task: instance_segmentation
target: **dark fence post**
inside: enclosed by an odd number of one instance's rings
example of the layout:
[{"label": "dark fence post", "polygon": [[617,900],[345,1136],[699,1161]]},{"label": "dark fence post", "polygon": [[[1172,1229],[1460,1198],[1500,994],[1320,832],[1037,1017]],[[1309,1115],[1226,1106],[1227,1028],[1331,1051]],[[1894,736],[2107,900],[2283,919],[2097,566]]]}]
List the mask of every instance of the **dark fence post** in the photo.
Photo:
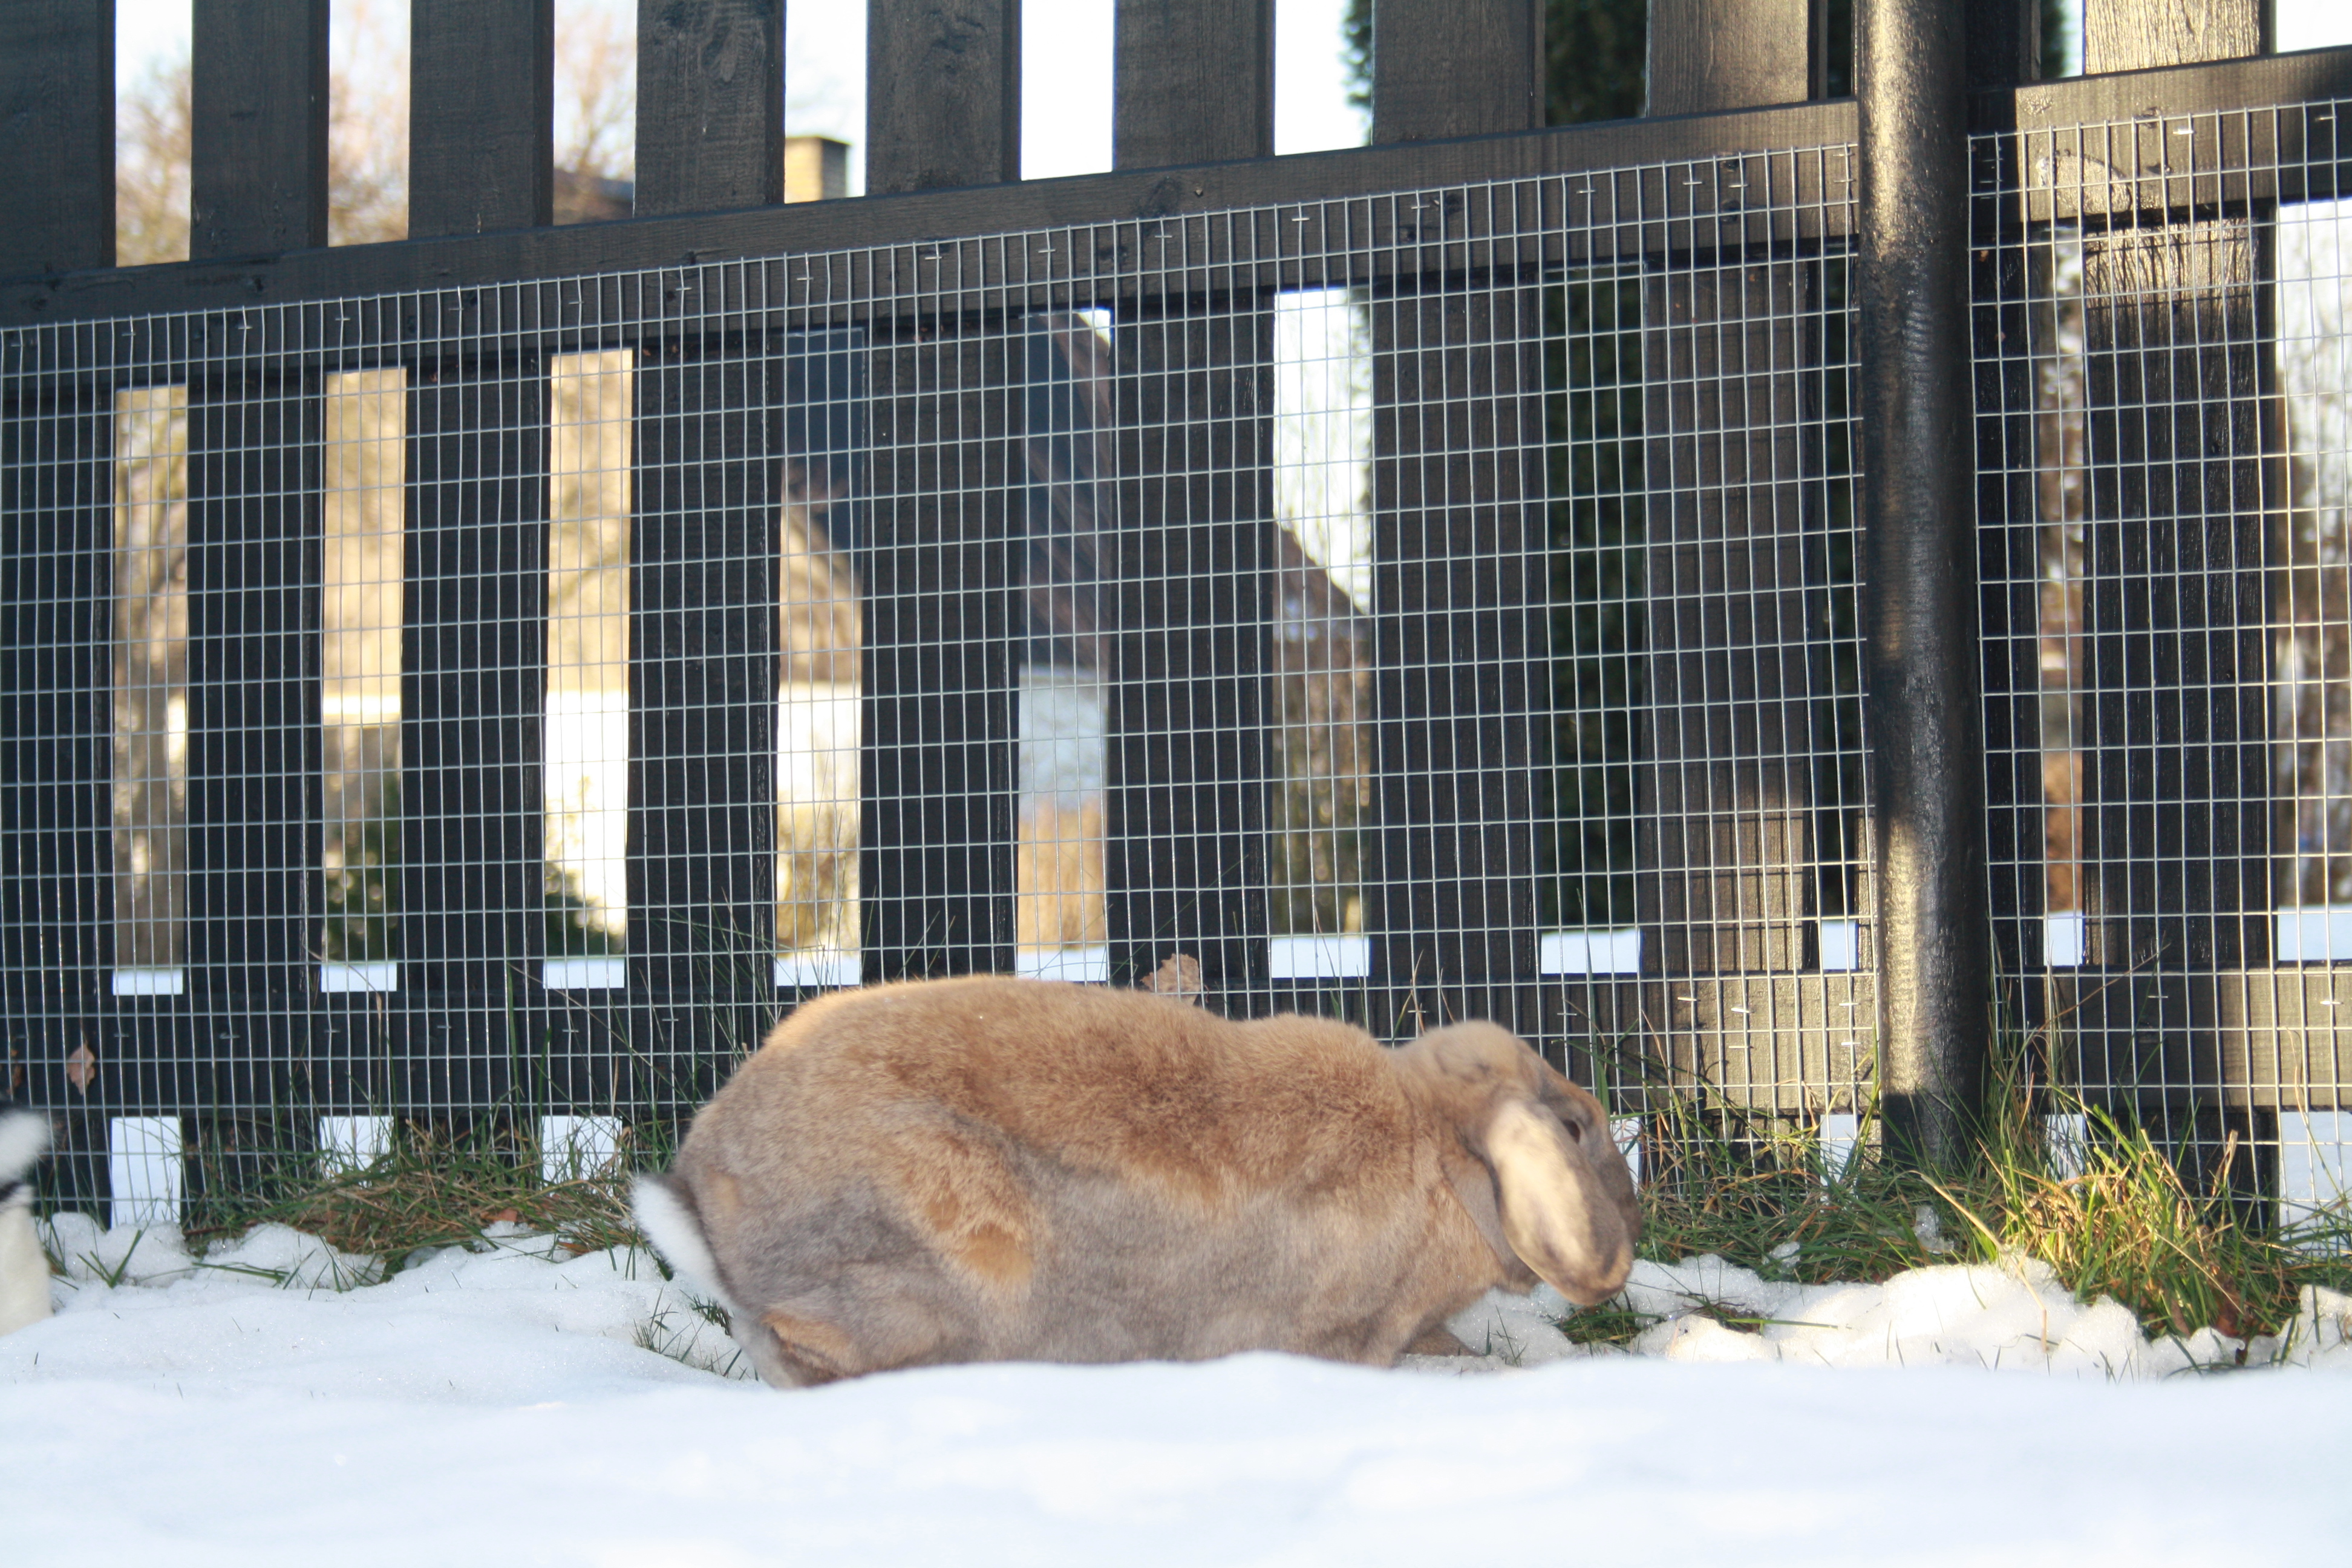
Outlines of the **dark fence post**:
[{"label": "dark fence post", "polygon": [[940,0],[868,0],[866,190],[872,195],[1018,181],[1021,157],[1021,0],[971,0],[952,6]]},{"label": "dark fence post", "polygon": [[313,247],[328,243],[329,0],[195,0],[192,52],[190,258],[194,259]]},{"label": "dark fence post", "polygon": [[547,395],[543,358],[493,344],[480,361],[425,361],[411,370],[401,754],[403,770],[400,889],[405,1099],[414,1114],[490,1105],[513,1087],[506,1069],[538,1015],[548,919],[541,815],[546,639]]},{"label": "dark fence post", "polygon": [[[316,384],[235,361],[231,351],[200,370],[189,387],[189,827],[188,973],[203,1041],[195,1058],[215,1076],[185,1104],[279,1104],[264,1072],[284,1067],[316,991],[311,949],[323,895],[321,864],[320,403]],[[207,326],[236,340],[238,323],[214,319]]]},{"label": "dark fence post", "polygon": [[782,362],[763,335],[713,333],[704,338],[647,341],[635,365],[637,458],[631,540],[629,968],[652,1037],[630,1042],[638,1059],[681,1064],[753,1047],[762,1003],[773,1000],[779,520],[782,495]]},{"label": "dark fence post", "polygon": [[[1639,785],[1638,894],[1646,970],[1674,977],[1804,970],[1816,904],[1815,766],[1832,727],[1816,690],[1808,565],[1821,521],[1805,504],[1805,324],[1821,301],[1818,267],[1733,248],[1664,258],[1645,289],[1643,476],[1649,688]],[[1807,0],[1671,0],[1652,9],[1648,114],[1716,111],[1804,99],[1811,73]]]},{"label": "dark fence post", "polygon": [[[2261,970],[2272,957],[2271,509],[2285,501],[2268,482],[2274,385],[2271,311],[2273,232],[2266,205],[2228,215],[2176,210],[2085,237],[2083,263],[2089,486],[2084,605],[2083,876],[2086,973],[2074,1032],[2082,1082],[2095,1093],[2121,1089],[2163,1121],[2185,1118],[2193,1098],[2204,1098],[2202,1139],[2220,1141],[2211,1104],[2221,1088],[2212,989],[2236,990],[2215,971]],[[2194,8],[2147,0],[2106,0],[2085,10],[2084,70],[2117,71],[2265,53],[2269,6],[2261,0],[2213,0]],[[2265,975],[2250,988],[2258,1007],[2273,994]],[[2164,132],[2137,126],[2109,132],[2123,139]]]},{"label": "dark fence post", "polygon": [[1198,960],[1208,989],[1238,1012],[1265,989],[1268,930],[1266,811],[1271,705],[1270,592],[1274,579],[1272,433],[1273,314],[1246,294],[1167,299],[1149,315],[1123,314],[1118,324],[1119,504],[1107,552],[1114,564],[1109,668],[1106,898],[1114,983],[1139,981],[1181,952]]},{"label": "dark fence post", "polygon": [[1274,0],[1117,0],[1115,60],[1114,163],[1123,169],[1267,156],[1274,152]]},{"label": "dark fence post", "polygon": [[1381,1013],[1369,1022],[1375,1033],[1407,1037],[1463,1018],[1486,1018],[1536,1035],[1537,910],[1537,705],[1548,700],[1548,573],[1543,551],[1545,503],[1541,292],[1491,274],[1470,283],[1375,299],[1370,309],[1374,357],[1374,688],[1377,828],[1368,836],[1365,925],[1372,939],[1370,978]]},{"label": "dark fence post", "polygon": [[0,9],[0,167],[9,174],[0,184],[0,278],[111,267],[115,259],[115,6],[112,0],[19,0]]},{"label": "dark fence post", "polygon": [[[1372,299],[1375,825],[1365,835],[1365,912],[1375,1034],[1405,1037],[1464,1017],[1490,1018],[1528,1035],[1538,1034],[1534,784],[1538,682],[1548,652],[1541,291],[1507,237],[1473,247],[1466,274],[1394,286]],[[1381,0],[1374,13],[1374,142],[1382,142],[1527,129],[1541,122],[1542,14],[1533,0]],[[1461,226],[1509,236],[1519,219],[1507,211],[1464,212],[1456,203],[1397,213],[1399,237],[1435,242]]]},{"label": "dark fence post", "polygon": [[857,549],[862,622],[863,750],[859,895],[866,981],[1010,971],[1013,968],[1017,775],[1014,436],[1011,426],[1012,358],[1018,344],[998,322],[931,317],[904,321],[896,342],[877,337],[871,357],[872,492]]},{"label": "dark fence post", "polygon": [[[2088,959],[2105,967],[2225,968],[2266,961],[2268,737],[2262,401],[2270,389],[2259,300],[2270,269],[2267,229],[2243,218],[2200,222],[2185,221],[2104,236],[2085,244],[2084,283],[2091,475],[2089,648]],[[2133,68],[2259,49],[2258,5],[2210,6],[2215,29],[2186,44],[2166,24],[2175,6],[2107,5],[2090,13],[2084,45],[2095,69]]]},{"label": "dark fence post", "polygon": [[1649,0],[1646,40],[1647,89],[1644,115],[1658,117],[1802,101],[1811,95],[1820,74],[1812,15],[1822,8],[1818,0]]},{"label": "dark fence post", "polygon": [[1538,0],[1373,0],[1373,142],[1385,143],[1530,130],[1544,124],[1543,5]]},{"label": "dark fence post", "polygon": [[[156,1029],[154,1020],[126,1017],[110,1000],[110,970],[117,960],[109,792],[114,725],[110,685],[113,626],[112,426],[105,391],[43,394],[26,385],[0,405],[0,1003],[7,1011],[0,1090],[50,1113],[62,1131],[53,1192],[97,1195],[95,1174],[104,1169],[104,1116],[72,1113],[100,1110],[121,1079],[115,1035]],[[74,1054],[87,1047],[96,1058],[95,1080],[72,1077]],[[36,368],[11,360],[9,374]]]},{"label": "dark fence post", "polygon": [[1856,56],[1859,114],[1858,403],[1864,440],[1860,508],[1864,535],[1865,719],[1874,767],[1879,938],[1878,1041],[1881,1105],[1892,1149],[1931,1164],[1962,1158],[1979,1101],[1990,1021],[1990,961],[1985,861],[1984,785],[1969,372],[1966,45],[1962,6],[1945,0],[1863,0],[1857,7]]},{"label": "dark fence post", "polygon": [[[1269,596],[1273,580],[1273,310],[1240,269],[1197,269],[1151,307],[1123,309],[1116,329],[1118,483],[1113,535],[1102,542],[1111,565],[1105,901],[1114,983],[1138,981],[1180,952],[1195,958],[1220,1005],[1250,1012],[1265,986],[1268,921],[1265,817],[1272,700]],[[1266,155],[1272,152],[1273,8],[1267,0],[1119,0],[1116,47],[1115,162],[1122,168]],[[1200,226],[1170,226],[1154,248],[1162,266],[1183,270],[1189,241],[1209,238]]]},{"label": "dark fence post", "polygon": [[689,7],[667,0],[638,0],[635,215],[738,209],[779,203],[783,199],[783,0],[707,0]]},{"label": "dark fence post", "polygon": [[419,237],[548,226],[552,213],[552,0],[413,0],[409,162],[409,235]]}]

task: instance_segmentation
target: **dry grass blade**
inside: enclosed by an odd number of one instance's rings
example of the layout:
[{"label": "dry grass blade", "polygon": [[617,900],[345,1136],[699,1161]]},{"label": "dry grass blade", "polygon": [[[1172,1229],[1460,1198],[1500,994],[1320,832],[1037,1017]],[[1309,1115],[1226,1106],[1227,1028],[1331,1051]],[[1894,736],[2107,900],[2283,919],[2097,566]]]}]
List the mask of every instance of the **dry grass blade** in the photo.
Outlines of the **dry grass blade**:
[{"label": "dry grass blade", "polygon": [[342,1250],[398,1260],[418,1248],[457,1245],[478,1239],[492,1223],[514,1223],[532,1232],[558,1235],[578,1251],[642,1244],[628,1208],[626,1175],[619,1168],[577,1179],[548,1182],[541,1175],[536,1152],[499,1140],[478,1137],[459,1139],[408,1128],[385,1156],[362,1171],[321,1173],[314,1159],[265,1176],[233,1196],[213,1198],[193,1210],[185,1231],[191,1242],[239,1233],[257,1224],[276,1222],[315,1235]]}]

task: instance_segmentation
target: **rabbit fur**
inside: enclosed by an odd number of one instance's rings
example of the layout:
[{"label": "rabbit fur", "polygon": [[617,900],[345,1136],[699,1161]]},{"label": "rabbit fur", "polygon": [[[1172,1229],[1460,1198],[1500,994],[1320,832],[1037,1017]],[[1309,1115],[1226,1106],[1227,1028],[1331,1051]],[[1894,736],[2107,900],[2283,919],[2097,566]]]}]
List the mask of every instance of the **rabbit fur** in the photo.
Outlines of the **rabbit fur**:
[{"label": "rabbit fur", "polygon": [[34,1110],[12,1108],[0,1101],[0,1335],[10,1332],[51,1315],[50,1275],[33,1220],[30,1174],[50,1140],[47,1119]]},{"label": "rabbit fur", "polygon": [[770,1384],[796,1387],[884,1369],[957,1362],[1185,1360],[1272,1349],[1384,1366],[1494,1285],[1530,1290],[1539,1277],[1579,1303],[1603,1301],[1622,1289],[1640,1226],[1633,1189],[1600,1103],[1497,1025],[1460,1023],[1390,1050],[1348,1024],[1292,1015],[1232,1023],[1170,995],[979,976],[837,993],[792,1014],[696,1119],[670,1173],[639,1178],[635,1203],[641,1227],[672,1265],[728,1306],[737,1338]]}]

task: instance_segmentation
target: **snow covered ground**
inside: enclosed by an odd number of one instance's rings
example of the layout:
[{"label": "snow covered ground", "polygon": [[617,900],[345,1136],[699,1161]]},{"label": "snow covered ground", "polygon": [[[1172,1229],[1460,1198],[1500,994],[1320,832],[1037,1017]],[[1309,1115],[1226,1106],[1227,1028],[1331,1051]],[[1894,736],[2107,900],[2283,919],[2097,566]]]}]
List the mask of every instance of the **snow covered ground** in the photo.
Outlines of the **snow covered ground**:
[{"label": "snow covered ground", "polygon": [[[1493,1357],[1381,1372],[1264,1354],[1199,1365],[964,1367],[887,1375],[790,1394],[715,1374],[733,1349],[640,1254],[569,1254],[508,1226],[488,1249],[422,1256],[380,1284],[376,1266],[274,1226],[193,1263],[169,1233],[101,1235],[68,1215],[56,1239],[76,1260],[54,1318],[0,1340],[0,1563],[44,1563],[1108,1564],[1737,1563],[2190,1563],[2252,1554],[2287,1563],[2341,1562],[2352,1528],[2352,1300],[2315,1294],[2285,1344],[2245,1347],[2285,1369],[2200,1373],[2194,1362],[2235,1365],[2234,1341],[2148,1346],[2119,1307],[2079,1305],[2034,1269],[1924,1269],[1879,1287],[1795,1287],[1705,1260],[1639,1270],[1632,1303],[1662,1317],[1632,1355],[1578,1353],[1549,1327],[1542,1301],[1492,1297],[1455,1326]],[[1764,1328],[1743,1333],[1689,1310],[1700,1300]]]}]

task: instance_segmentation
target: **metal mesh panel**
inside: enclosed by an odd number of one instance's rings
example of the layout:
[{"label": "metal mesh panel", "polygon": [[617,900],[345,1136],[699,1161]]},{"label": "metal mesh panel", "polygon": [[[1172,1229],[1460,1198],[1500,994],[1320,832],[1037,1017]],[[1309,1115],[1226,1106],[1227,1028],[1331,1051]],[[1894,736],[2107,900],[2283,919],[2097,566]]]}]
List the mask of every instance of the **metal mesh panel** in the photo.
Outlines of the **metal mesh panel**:
[{"label": "metal mesh panel", "polygon": [[2352,1057],[2337,1021],[2352,939],[2352,601],[2346,500],[2352,492],[2352,360],[2346,355],[2347,213],[2335,192],[2337,103],[2145,120],[1981,142],[1976,308],[1993,902],[2007,1018],[2032,1041],[2037,1070],[2123,1123],[2145,1123],[2189,1165],[2296,1203],[2343,1179],[2341,1099]]},{"label": "metal mesh panel", "polygon": [[362,1160],[397,1119],[446,1128],[509,1121],[555,1157],[593,1157],[698,1103],[782,1009],[839,985],[981,971],[1162,990],[1237,1016],[1292,1007],[1348,1016],[1392,1039],[1459,1016],[1498,1017],[1637,1110],[1663,1085],[1770,1118],[1855,1113],[1868,1098],[1874,961],[1856,650],[1845,285],[1851,154],[1836,147],[1318,204],[486,289],[27,330],[4,342],[7,1043],[23,1093],[68,1120],[67,1180],[143,1202],[183,1153],[202,1184],[265,1159]]}]

